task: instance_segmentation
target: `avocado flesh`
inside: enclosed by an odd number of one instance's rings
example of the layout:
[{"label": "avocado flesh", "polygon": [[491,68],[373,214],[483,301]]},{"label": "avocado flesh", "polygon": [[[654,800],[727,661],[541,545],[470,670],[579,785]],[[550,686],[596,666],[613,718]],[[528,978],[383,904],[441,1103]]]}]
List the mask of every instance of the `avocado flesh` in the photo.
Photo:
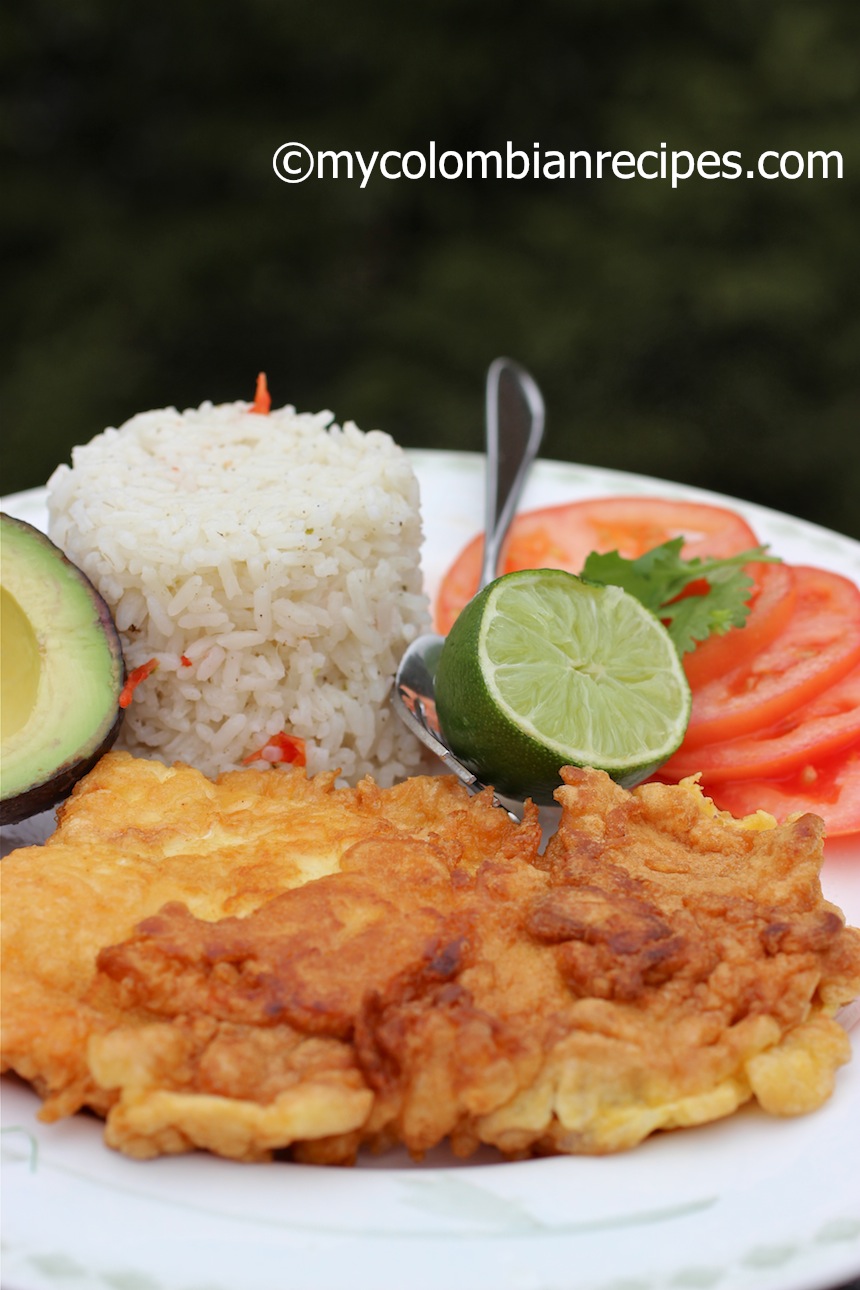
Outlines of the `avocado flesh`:
[{"label": "avocado flesh", "polygon": [[5,515],[0,516],[0,790],[0,823],[10,824],[57,804],[115,741],[123,714],[118,702],[125,677],[120,641],[107,606],[85,575],[42,533],[25,523]]}]

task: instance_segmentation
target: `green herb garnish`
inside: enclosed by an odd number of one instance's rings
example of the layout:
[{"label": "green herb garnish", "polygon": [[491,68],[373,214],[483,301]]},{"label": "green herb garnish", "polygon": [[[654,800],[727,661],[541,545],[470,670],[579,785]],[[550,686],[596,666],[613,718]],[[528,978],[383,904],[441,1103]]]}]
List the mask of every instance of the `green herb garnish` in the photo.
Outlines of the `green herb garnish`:
[{"label": "green herb garnish", "polygon": [[748,602],[753,581],[743,567],[752,562],[779,563],[778,557],[767,555],[767,547],[760,546],[726,558],[695,558],[687,560],[681,556],[684,538],[678,536],[631,560],[621,556],[617,550],[603,554],[591,553],[586,560],[581,576],[593,582],[620,586],[635,597],[663,621],[678,651],[682,655],[713,634],[723,634],[733,627],[744,626],[749,610]]}]

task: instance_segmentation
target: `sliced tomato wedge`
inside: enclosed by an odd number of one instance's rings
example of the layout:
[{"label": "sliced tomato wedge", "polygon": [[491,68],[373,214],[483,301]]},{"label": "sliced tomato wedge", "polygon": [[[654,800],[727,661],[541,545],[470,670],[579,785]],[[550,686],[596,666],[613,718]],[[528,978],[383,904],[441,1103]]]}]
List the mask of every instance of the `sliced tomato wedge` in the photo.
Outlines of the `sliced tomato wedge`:
[{"label": "sliced tomato wedge", "polygon": [[715,785],[712,791],[704,789],[718,807],[739,818],[762,808],[782,823],[791,814],[811,812],[824,819],[827,837],[842,836],[860,831],[860,745],[856,745],[818,763],[811,763],[788,777],[737,780]]},{"label": "sliced tomato wedge", "polygon": [[792,567],[783,563],[775,564],[757,563],[746,568],[753,580],[748,607],[748,614],[743,626],[731,628],[723,635],[712,635],[683,656],[684,669],[691,686],[695,689],[741,664],[770,644],[785,627],[792,613],[796,598],[796,586]]},{"label": "sliced tomato wedge", "polygon": [[848,674],[860,661],[860,589],[848,579],[832,572],[805,566],[794,566],[796,600],[787,625],[769,645],[739,666],[693,690],[692,712],[683,746],[688,751],[716,741],[734,739],[774,725]]},{"label": "sliced tomato wedge", "polygon": [[[708,556],[725,557],[755,547],[759,542],[753,530],[739,514],[727,508],[697,502],[634,496],[617,496],[585,500],[521,513],[514,520],[503,555],[501,573],[530,568],[559,568],[579,574],[589,553],[617,550],[626,558],[635,558],[668,540],[682,535],[685,539],[683,553],[688,558]],[[478,535],[464,548],[442,580],[435,608],[436,629],[445,635],[461,610],[478,590],[484,535]]]},{"label": "sliced tomato wedge", "polygon": [[735,739],[689,748],[684,744],[659,770],[657,778],[674,782],[700,771],[706,793],[715,784],[731,780],[784,776],[829,756],[860,741],[860,664],[847,675],[827,688],[816,698],[800,706],[772,726]]}]

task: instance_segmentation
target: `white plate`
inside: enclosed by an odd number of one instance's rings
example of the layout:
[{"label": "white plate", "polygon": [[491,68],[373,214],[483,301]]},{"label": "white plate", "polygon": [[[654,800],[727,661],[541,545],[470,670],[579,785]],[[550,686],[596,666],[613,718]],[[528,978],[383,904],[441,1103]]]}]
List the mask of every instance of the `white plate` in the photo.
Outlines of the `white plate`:
[{"label": "white plate", "polygon": [[[289,1165],[239,1165],[202,1154],[135,1164],[103,1147],[99,1122],[83,1114],[49,1127],[35,1120],[38,1100],[22,1083],[3,1081],[4,1290],[358,1290],[757,1290],[827,1290],[860,1274],[860,1053],[839,1073],[834,1097],[820,1112],[794,1120],[775,1120],[750,1107],[723,1122],[655,1137],[622,1156],[497,1163],[488,1157],[460,1165],[441,1152],[419,1167],[399,1155],[345,1170]],[[860,546],[849,539],[777,513],[690,488],[610,471],[543,461],[532,470],[523,508],[617,492],[695,498],[736,506],[784,559],[829,567],[860,582]],[[479,455],[417,451],[411,454],[421,483],[426,536],[425,567],[431,594],[447,564],[482,523],[483,462]],[[823,878],[824,892],[860,924],[860,836],[829,842]],[[5,499],[3,508],[44,528],[45,493],[40,490]],[[860,1009],[844,1017],[860,1049]]]}]

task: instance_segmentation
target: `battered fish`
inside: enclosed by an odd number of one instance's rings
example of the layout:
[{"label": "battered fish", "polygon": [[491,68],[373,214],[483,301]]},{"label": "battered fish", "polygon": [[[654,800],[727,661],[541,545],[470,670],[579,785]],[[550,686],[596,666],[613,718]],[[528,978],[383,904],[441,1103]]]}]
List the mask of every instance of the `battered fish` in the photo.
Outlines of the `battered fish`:
[{"label": "battered fish", "polygon": [[404,1144],[416,1157],[444,1140],[462,1157],[487,1143],[513,1159],[543,1153],[604,1153],[632,1147],[655,1130],[697,1124],[729,1114],[751,1098],[780,1116],[812,1111],[826,1100],[851,1046],[833,1014],[860,992],[860,936],[821,895],[822,825],[813,815],[784,826],[744,827],[713,808],[694,785],[646,785],[628,794],[600,772],[565,770],[560,826],[542,855],[538,813],[530,806],[521,825],[446,777],[415,778],[385,791],[367,780],[352,790],[296,770],[230,772],[214,783],[194,771],[112,753],[78,786],[47,846],[16,851],[2,863],[4,956],[2,1064],[32,1082],[44,1099],[43,1119],[55,1119],[87,1105],[106,1118],[106,1142],[138,1158],[202,1148],[239,1160],[267,1160],[276,1150],[315,1163],[351,1163],[360,1149]]}]

